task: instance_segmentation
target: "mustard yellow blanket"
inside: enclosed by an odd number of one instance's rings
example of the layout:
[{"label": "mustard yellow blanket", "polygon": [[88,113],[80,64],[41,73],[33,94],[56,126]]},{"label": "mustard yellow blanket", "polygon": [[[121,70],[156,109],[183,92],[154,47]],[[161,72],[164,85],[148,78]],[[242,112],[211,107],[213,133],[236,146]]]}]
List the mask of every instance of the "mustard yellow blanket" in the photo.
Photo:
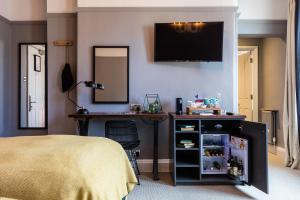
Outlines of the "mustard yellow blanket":
[{"label": "mustard yellow blanket", "polygon": [[22,200],[120,200],[132,191],[137,181],[125,152],[119,144],[109,139],[96,137],[87,137],[60,135],[51,135],[47,136],[34,136],[3,138],[0,139],[0,199],[3,197]]}]

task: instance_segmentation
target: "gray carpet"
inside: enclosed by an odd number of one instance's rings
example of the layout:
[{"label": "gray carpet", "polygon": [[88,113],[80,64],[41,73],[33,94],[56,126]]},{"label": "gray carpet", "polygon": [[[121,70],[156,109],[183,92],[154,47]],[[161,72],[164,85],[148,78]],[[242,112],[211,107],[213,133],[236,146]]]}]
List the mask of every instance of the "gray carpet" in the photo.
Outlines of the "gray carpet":
[{"label": "gray carpet", "polygon": [[170,174],[166,173],[159,174],[161,179],[159,182],[151,180],[151,174],[145,174],[141,176],[141,185],[136,187],[132,193],[128,196],[128,200],[202,200],[233,200],[254,199],[287,200],[295,200],[300,199],[300,171],[296,170],[292,170],[284,167],[282,161],[276,156],[270,155],[269,166],[269,179],[270,195],[265,194],[253,187],[247,186],[179,186],[173,187]]}]

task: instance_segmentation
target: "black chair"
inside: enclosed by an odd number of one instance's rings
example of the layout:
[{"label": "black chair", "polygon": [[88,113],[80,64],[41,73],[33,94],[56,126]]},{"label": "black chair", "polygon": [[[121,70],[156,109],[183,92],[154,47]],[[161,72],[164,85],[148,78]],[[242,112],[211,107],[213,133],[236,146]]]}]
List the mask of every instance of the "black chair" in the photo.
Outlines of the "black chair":
[{"label": "black chair", "polygon": [[139,146],[140,142],[138,135],[137,129],[136,122],[132,120],[110,120],[112,121],[107,121],[105,124],[105,137],[113,140],[120,143],[126,152],[128,156],[134,170],[136,176],[138,180],[138,185],[140,185],[139,177],[140,173],[137,162],[136,157],[136,153],[134,149]]}]

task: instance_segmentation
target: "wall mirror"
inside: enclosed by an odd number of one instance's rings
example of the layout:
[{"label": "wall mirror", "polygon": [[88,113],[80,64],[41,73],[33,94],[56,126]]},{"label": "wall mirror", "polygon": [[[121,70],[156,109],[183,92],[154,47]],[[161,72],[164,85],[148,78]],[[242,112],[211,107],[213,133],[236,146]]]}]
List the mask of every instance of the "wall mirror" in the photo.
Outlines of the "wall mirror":
[{"label": "wall mirror", "polygon": [[101,104],[125,104],[129,102],[129,46],[94,46],[93,49],[93,76],[95,82],[103,84],[105,89],[100,91],[101,90],[93,90],[93,102]]},{"label": "wall mirror", "polygon": [[42,43],[20,43],[19,46],[19,129],[47,129],[47,48],[46,44]]}]

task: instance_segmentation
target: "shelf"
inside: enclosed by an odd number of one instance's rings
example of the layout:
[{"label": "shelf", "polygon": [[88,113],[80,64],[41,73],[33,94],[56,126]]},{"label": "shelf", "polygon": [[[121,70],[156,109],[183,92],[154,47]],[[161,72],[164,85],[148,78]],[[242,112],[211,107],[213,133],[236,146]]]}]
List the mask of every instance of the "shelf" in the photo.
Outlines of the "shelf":
[{"label": "shelf", "polygon": [[233,185],[237,184],[241,184],[241,181],[234,180],[230,178],[227,174],[220,174],[218,175],[202,175],[201,180],[202,183],[205,184],[233,184]]},{"label": "shelf", "polygon": [[197,167],[178,167],[180,168],[176,168],[177,180],[177,181],[182,182],[188,182],[195,181],[199,181],[200,177],[199,172],[199,168]]},{"label": "shelf", "polygon": [[[199,133],[199,120],[176,120],[175,123],[175,132],[178,133]],[[180,128],[188,128],[191,130],[183,130]]]},{"label": "shelf", "polygon": [[176,158],[175,162],[177,162],[174,164],[179,165],[194,165],[199,166],[199,151],[184,151],[180,150],[182,151],[177,151],[176,154]]},{"label": "shelf", "polygon": [[179,174],[181,175],[177,175],[177,181],[180,182],[187,182],[200,181],[198,177],[198,175],[194,174],[195,175],[191,174]]},{"label": "shelf", "polygon": [[224,169],[218,170],[204,170],[200,173],[205,174],[217,174],[215,175],[220,174],[227,174],[227,170],[225,167]]},{"label": "shelf", "polygon": [[200,180],[196,178],[190,177],[177,177],[177,178],[176,182],[179,183],[194,183],[192,182],[196,183],[200,182]]},{"label": "shelf", "polygon": [[176,162],[176,167],[200,167],[200,165],[195,163],[185,162]]},{"label": "shelf", "polygon": [[202,128],[201,133],[202,131],[202,135],[227,135],[232,133],[228,131],[216,130],[203,130]]},{"label": "shelf", "polygon": [[232,150],[240,151],[243,152],[248,150],[244,149],[243,149],[235,147],[231,147]]},{"label": "shelf", "polygon": [[226,146],[222,145],[204,145],[201,147],[206,148],[223,148]]},{"label": "shelf", "polygon": [[200,167],[199,163],[197,162],[188,161],[182,160],[177,161],[179,160],[176,161],[176,166],[180,166],[181,167],[185,166],[192,167]]},{"label": "shelf", "polygon": [[176,150],[179,151],[195,151],[200,149],[198,148],[181,148],[177,147]]},{"label": "shelf", "polygon": [[176,133],[181,134],[194,134],[192,133],[196,134],[194,133],[199,133],[199,131],[176,131]]},{"label": "shelf", "polygon": [[192,148],[199,148],[199,135],[197,134],[186,133],[182,134],[176,134],[175,139],[176,137],[176,141],[175,148],[184,149],[185,149],[183,145],[183,144],[179,143],[183,140],[188,140],[195,144]]},{"label": "shelf", "polygon": [[208,159],[216,159],[220,158],[225,159],[225,156],[208,156],[202,155],[203,158]]}]

